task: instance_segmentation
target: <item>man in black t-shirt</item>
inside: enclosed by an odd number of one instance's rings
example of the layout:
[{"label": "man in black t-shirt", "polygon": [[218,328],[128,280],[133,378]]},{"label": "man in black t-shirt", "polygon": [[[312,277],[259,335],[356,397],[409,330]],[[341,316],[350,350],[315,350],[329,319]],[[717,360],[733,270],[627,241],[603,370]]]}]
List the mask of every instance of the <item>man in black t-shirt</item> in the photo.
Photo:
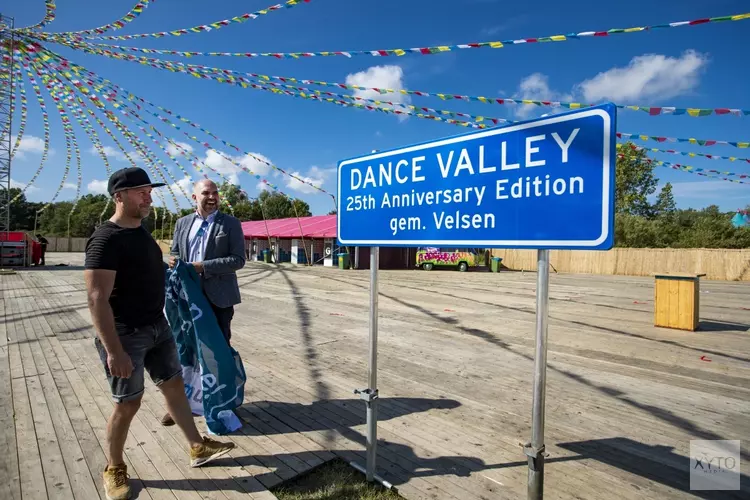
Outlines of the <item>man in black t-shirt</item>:
[{"label": "man in black t-shirt", "polygon": [[163,311],[165,303],[165,265],[160,247],[141,224],[151,209],[151,189],[165,185],[152,183],[145,171],[139,168],[128,168],[116,172],[110,177],[108,189],[115,202],[116,208],[113,217],[98,227],[86,244],[85,271],[89,307],[97,334],[95,341],[116,404],[107,426],[108,448],[107,452],[108,464],[103,474],[105,492],[110,500],[128,499],[130,495],[126,467],[123,460],[123,449],[131,422],[139,408],[144,389],[144,369],[163,393],[170,413],[190,444],[191,466],[197,467],[225,454],[234,447],[234,443],[221,443],[200,435],[194,423],[184,388],[175,340]]}]

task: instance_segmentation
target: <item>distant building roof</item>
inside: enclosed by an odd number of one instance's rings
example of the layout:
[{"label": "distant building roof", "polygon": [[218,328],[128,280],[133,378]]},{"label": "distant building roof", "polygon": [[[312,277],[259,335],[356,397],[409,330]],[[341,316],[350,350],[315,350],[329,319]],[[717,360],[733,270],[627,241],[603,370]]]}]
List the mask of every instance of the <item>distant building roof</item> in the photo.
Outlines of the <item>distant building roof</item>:
[{"label": "distant building roof", "polygon": [[268,236],[278,238],[298,238],[302,237],[311,238],[336,238],[337,234],[337,215],[327,215],[325,216],[316,216],[308,217],[264,220],[242,222],[242,227],[245,238],[267,238]]}]

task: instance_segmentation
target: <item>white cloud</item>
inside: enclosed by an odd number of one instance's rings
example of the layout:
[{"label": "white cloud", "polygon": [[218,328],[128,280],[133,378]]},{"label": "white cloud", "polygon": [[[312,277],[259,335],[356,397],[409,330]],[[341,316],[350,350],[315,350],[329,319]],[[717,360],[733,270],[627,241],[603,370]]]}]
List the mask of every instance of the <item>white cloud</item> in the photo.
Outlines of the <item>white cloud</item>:
[{"label": "white cloud", "polygon": [[210,149],[206,153],[202,161],[207,167],[224,175],[232,184],[239,184],[239,174],[243,171],[243,167],[257,175],[263,176],[267,175],[271,168],[271,161],[266,157],[259,153],[250,153],[245,155],[233,156]]},{"label": "white cloud", "polygon": [[249,154],[242,157],[235,158],[235,161],[239,160],[239,163],[246,168],[252,171],[257,175],[267,175],[271,168],[270,164],[273,163],[266,157],[259,153],[252,153],[253,157]]},{"label": "white cloud", "polygon": [[[15,154],[15,159],[25,159],[27,153],[36,154],[41,154],[44,150],[44,140],[39,137],[31,135],[24,135],[21,140]],[[15,146],[17,136],[14,135],[11,139],[11,149]],[[51,147],[47,155],[51,156],[54,152]],[[7,133],[5,137],[6,142],[8,140]]]},{"label": "white cloud", "polygon": [[286,184],[288,188],[303,193],[314,193],[318,192],[315,188],[307,183],[308,183],[321,188],[324,181],[328,174],[328,172],[313,165],[306,175],[304,175],[299,172],[293,172],[291,174],[306,182],[301,182],[301,181],[291,177],[287,177],[287,182]]},{"label": "white cloud", "polygon": [[193,189],[193,183],[196,181],[184,176],[183,178],[169,185],[171,189],[179,200],[183,198],[180,188],[182,188],[189,197],[192,193]]},{"label": "white cloud", "polygon": [[697,86],[701,71],[708,63],[708,57],[689,49],[678,58],[655,54],[647,54],[634,57],[626,67],[613,68],[577,85],[576,91],[589,103],[607,99],[614,101],[636,101],[642,99],[665,99],[681,95]]},{"label": "white cloud", "polygon": [[[27,184],[10,179],[10,187],[13,188],[23,189],[26,188]],[[27,193],[31,193],[39,190],[40,189],[35,186],[32,185],[27,188],[25,192]]]},{"label": "white cloud", "polygon": [[258,182],[258,183],[256,186],[256,188],[259,192],[264,191],[271,191],[271,189],[268,185],[268,184],[262,182]]},{"label": "white cloud", "polygon": [[173,141],[173,143],[168,143],[166,147],[167,152],[172,155],[177,156],[182,155],[180,149],[181,149],[187,152],[193,152],[194,150],[190,144],[182,142],[177,141]]},{"label": "white cloud", "polygon": [[[573,99],[572,95],[558,92],[550,88],[548,76],[538,72],[530,75],[523,79],[519,84],[517,95],[517,99],[522,99],[542,101],[569,101]],[[519,118],[524,119],[529,118],[535,111],[541,108],[533,104],[521,104],[515,109],[515,113]]]},{"label": "white cloud", "polygon": [[[648,104],[647,100],[666,99],[687,93],[698,85],[701,72],[708,63],[707,57],[689,49],[678,58],[655,54],[647,54],[634,57],[626,67],[615,67],[574,85],[570,93],[555,90],[550,86],[548,76],[541,73],[534,73],[521,80],[515,98],[542,101],[577,101],[592,103],[607,100],[620,104]],[[551,114],[566,110],[563,108],[548,108],[531,104],[519,106],[514,112],[521,119],[529,118],[537,110]]]},{"label": "white cloud", "polygon": [[[347,75],[346,80],[346,84],[369,88],[387,89],[399,91],[404,89],[403,74],[402,67],[395,65],[385,65],[383,66],[373,66],[364,71]],[[410,111],[404,105],[410,104],[411,100],[409,95],[398,92],[390,92],[382,93],[375,90],[353,90],[353,97],[394,102],[394,107],[385,103],[380,107],[393,108]],[[403,115],[399,115],[399,120],[403,120],[409,117]],[[373,105],[374,104],[364,101],[360,103]]]},{"label": "white cloud", "polygon": [[95,179],[87,184],[87,188],[90,193],[95,194],[101,194],[108,195],[107,186],[108,188],[108,180],[97,180]]},{"label": "white cloud", "polygon": [[77,187],[78,186],[74,183],[64,183],[63,188],[64,189],[76,189]]}]

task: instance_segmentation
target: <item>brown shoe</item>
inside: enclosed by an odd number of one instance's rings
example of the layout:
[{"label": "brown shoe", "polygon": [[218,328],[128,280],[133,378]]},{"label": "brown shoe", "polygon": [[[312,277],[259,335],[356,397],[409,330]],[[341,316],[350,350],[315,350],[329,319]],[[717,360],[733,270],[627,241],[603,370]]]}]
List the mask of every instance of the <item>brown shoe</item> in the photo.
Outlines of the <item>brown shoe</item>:
[{"label": "brown shoe", "polygon": [[122,464],[123,465],[107,466],[103,474],[103,478],[105,493],[107,500],[128,500],[131,496],[131,490],[128,482],[129,478],[126,465]]},{"label": "brown shoe", "polygon": [[166,413],[162,418],[160,423],[164,426],[171,426],[175,424],[174,420],[173,419],[169,413]]},{"label": "brown shoe", "polygon": [[234,448],[235,444],[232,442],[225,443],[216,441],[204,436],[202,444],[198,445],[192,446],[190,451],[191,459],[191,467],[197,467],[216,459],[224,455]]}]

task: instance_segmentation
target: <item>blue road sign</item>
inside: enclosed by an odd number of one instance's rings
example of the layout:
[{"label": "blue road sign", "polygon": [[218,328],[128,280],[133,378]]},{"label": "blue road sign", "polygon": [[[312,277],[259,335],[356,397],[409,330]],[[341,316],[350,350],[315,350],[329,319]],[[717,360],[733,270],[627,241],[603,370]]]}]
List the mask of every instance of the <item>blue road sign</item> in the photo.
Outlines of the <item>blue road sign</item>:
[{"label": "blue road sign", "polygon": [[338,239],[341,245],[362,246],[419,246],[605,250],[613,247],[616,109],[611,103],[492,129],[469,133],[341,161],[338,166]]}]

